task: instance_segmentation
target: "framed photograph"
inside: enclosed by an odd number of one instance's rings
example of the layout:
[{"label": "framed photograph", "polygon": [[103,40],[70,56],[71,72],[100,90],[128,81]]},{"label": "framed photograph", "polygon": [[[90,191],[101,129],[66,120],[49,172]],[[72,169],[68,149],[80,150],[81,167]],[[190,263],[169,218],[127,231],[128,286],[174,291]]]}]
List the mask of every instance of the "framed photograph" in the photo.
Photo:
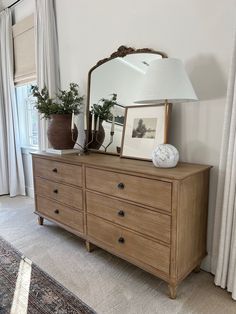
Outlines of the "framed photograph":
[{"label": "framed photograph", "polygon": [[121,157],[135,158],[136,159],[151,160],[151,156],[152,152],[158,144],[162,144],[166,142],[167,138],[168,123],[169,113],[169,107],[164,105],[160,105],[140,106],[132,106],[126,108],[125,121],[125,126],[123,136],[121,152]]}]

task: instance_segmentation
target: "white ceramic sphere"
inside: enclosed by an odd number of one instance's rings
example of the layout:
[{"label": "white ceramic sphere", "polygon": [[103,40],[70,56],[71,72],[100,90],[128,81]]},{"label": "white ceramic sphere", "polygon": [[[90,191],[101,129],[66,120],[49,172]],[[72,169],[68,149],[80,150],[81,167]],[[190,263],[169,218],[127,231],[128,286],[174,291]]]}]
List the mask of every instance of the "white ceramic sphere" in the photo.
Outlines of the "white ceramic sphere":
[{"label": "white ceramic sphere", "polygon": [[177,149],[172,145],[168,144],[159,144],[153,152],[152,155],[152,159],[153,163],[156,167],[165,168],[172,168],[176,166],[179,160],[179,153]]}]

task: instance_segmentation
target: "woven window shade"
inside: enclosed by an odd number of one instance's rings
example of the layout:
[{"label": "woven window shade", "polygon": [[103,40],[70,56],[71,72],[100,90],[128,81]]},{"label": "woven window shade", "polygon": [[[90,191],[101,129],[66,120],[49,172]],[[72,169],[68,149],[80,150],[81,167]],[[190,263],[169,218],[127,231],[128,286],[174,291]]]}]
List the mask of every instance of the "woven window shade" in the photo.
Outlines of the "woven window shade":
[{"label": "woven window shade", "polygon": [[14,58],[14,80],[15,84],[19,85],[20,84],[24,84],[36,80],[36,73],[35,50],[35,44],[34,15],[32,15],[19,22],[13,25],[13,36]]}]

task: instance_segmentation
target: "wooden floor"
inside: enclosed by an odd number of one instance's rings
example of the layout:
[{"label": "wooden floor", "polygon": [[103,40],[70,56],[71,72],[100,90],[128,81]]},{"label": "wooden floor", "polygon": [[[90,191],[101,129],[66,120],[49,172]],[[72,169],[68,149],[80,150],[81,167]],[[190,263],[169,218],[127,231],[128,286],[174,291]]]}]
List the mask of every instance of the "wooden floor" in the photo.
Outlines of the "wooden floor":
[{"label": "wooden floor", "polygon": [[100,314],[160,314],[193,314],[236,314],[236,302],[232,300],[230,294],[223,290],[213,285],[213,276],[203,271],[197,274],[191,274],[179,288],[177,300],[170,300],[166,295],[166,284],[162,281],[132,265],[99,249],[90,254],[86,250],[83,241],[53,224],[46,221],[44,226],[39,226],[36,222],[36,217],[33,213],[34,208],[32,200],[24,197],[10,198],[3,196],[0,200],[0,235],[12,244],[47,272]]}]

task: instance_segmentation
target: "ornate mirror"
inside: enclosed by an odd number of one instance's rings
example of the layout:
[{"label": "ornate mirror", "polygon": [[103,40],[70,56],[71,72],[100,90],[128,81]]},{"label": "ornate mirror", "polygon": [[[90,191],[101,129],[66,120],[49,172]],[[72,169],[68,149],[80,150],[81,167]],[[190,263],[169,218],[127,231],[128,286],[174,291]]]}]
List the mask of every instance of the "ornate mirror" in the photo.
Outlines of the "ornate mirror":
[{"label": "ornate mirror", "polygon": [[88,101],[87,108],[86,127],[88,129],[87,146],[90,149],[112,154],[120,154],[124,122],[125,108],[129,106],[138,106],[134,102],[137,98],[137,93],[141,86],[144,75],[151,61],[161,58],[168,57],[163,53],[146,48],[137,50],[121,46],[116,52],[112,53],[110,57],[99,61],[89,72],[88,77]]}]

